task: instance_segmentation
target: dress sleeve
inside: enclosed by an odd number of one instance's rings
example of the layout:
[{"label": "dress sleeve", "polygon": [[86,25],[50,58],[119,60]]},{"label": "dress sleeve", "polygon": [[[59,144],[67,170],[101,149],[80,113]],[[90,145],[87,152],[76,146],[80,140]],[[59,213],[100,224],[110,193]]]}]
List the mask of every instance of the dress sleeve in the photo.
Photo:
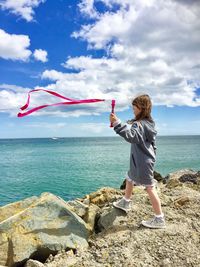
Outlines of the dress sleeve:
[{"label": "dress sleeve", "polygon": [[140,143],[142,138],[142,134],[140,133],[139,126],[137,122],[134,122],[131,127],[132,128],[128,128],[127,124],[121,122],[114,126],[114,130],[116,133],[117,134],[124,138],[127,142],[131,143],[135,143],[139,144]]}]

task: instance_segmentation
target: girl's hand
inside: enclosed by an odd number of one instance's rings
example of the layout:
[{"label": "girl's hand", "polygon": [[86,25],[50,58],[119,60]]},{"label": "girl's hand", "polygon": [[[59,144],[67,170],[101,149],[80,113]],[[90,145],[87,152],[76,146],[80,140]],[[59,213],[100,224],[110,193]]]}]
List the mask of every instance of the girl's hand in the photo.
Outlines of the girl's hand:
[{"label": "girl's hand", "polygon": [[110,116],[110,122],[113,123],[118,120],[118,117],[113,113],[111,113]]}]

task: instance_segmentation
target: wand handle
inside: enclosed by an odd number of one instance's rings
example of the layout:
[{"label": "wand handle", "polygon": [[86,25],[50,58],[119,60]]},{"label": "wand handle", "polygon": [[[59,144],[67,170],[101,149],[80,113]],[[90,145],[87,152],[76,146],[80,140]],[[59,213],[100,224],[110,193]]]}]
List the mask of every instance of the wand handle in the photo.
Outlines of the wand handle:
[{"label": "wand handle", "polygon": [[[114,113],[115,104],[115,100],[112,100],[111,107],[112,105],[112,111],[110,112]],[[113,127],[112,123],[110,123],[110,127]]]}]

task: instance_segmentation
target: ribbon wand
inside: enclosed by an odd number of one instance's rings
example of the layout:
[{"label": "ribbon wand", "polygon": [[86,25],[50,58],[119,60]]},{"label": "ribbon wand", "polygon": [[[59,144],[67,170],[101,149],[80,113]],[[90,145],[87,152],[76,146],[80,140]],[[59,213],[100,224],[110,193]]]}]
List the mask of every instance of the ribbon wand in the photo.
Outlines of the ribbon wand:
[{"label": "ribbon wand", "polygon": [[[111,104],[112,108],[111,114],[112,113],[114,113],[115,104],[115,100],[112,100]],[[110,123],[110,127],[113,127],[112,123]]]},{"label": "ribbon wand", "polygon": [[33,108],[23,113],[20,112],[16,115],[21,118],[28,115],[41,109],[51,106],[68,105],[80,104],[84,104],[98,102],[105,101],[105,99],[81,99],[83,100],[72,99],[61,95],[53,91],[43,89],[37,88],[39,89],[36,89],[29,91],[28,95],[28,99],[26,104],[19,109],[24,110],[28,108],[29,107],[30,99],[30,95],[32,92],[43,91],[53,95],[60,98],[67,100],[67,102],[61,102],[53,104],[47,104]]}]

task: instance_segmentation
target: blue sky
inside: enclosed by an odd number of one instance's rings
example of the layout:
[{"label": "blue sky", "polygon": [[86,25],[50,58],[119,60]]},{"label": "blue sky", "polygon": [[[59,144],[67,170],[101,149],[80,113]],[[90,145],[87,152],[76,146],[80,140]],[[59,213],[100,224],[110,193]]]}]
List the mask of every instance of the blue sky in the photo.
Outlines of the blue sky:
[{"label": "blue sky", "polygon": [[[21,138],[58,136],[62,137],[77,136],[117,136],[109,126],[109,118],[111,99],[116,99],[116,112],[118,117],[125,121],[133,117],[131,106],[131,99],[142,93],[148,93],[152,99],[153,105],[152,113],[159,135],[177,135],[200,134],[200,39],[199,35],[200,23],[198,17],[200,10],[200,4],[193,0],[189,6],[187,1],[121,0],[86,0],[74,1],[60,0],[56,1],[48,0],[20,1],[6,0],[0,2],[0,115],[1,126],[0,138]],[[20,107],[25,104],[28,90],[39,88],[53,90],[67,97],[79,99],[96,98],[105,98],[106,102],[102,103],[68,107],[50,107],[23,118],[16,117]],[[60,102],[60,100],[42,92],[32,94],[30,108],[44,104]]]}]

